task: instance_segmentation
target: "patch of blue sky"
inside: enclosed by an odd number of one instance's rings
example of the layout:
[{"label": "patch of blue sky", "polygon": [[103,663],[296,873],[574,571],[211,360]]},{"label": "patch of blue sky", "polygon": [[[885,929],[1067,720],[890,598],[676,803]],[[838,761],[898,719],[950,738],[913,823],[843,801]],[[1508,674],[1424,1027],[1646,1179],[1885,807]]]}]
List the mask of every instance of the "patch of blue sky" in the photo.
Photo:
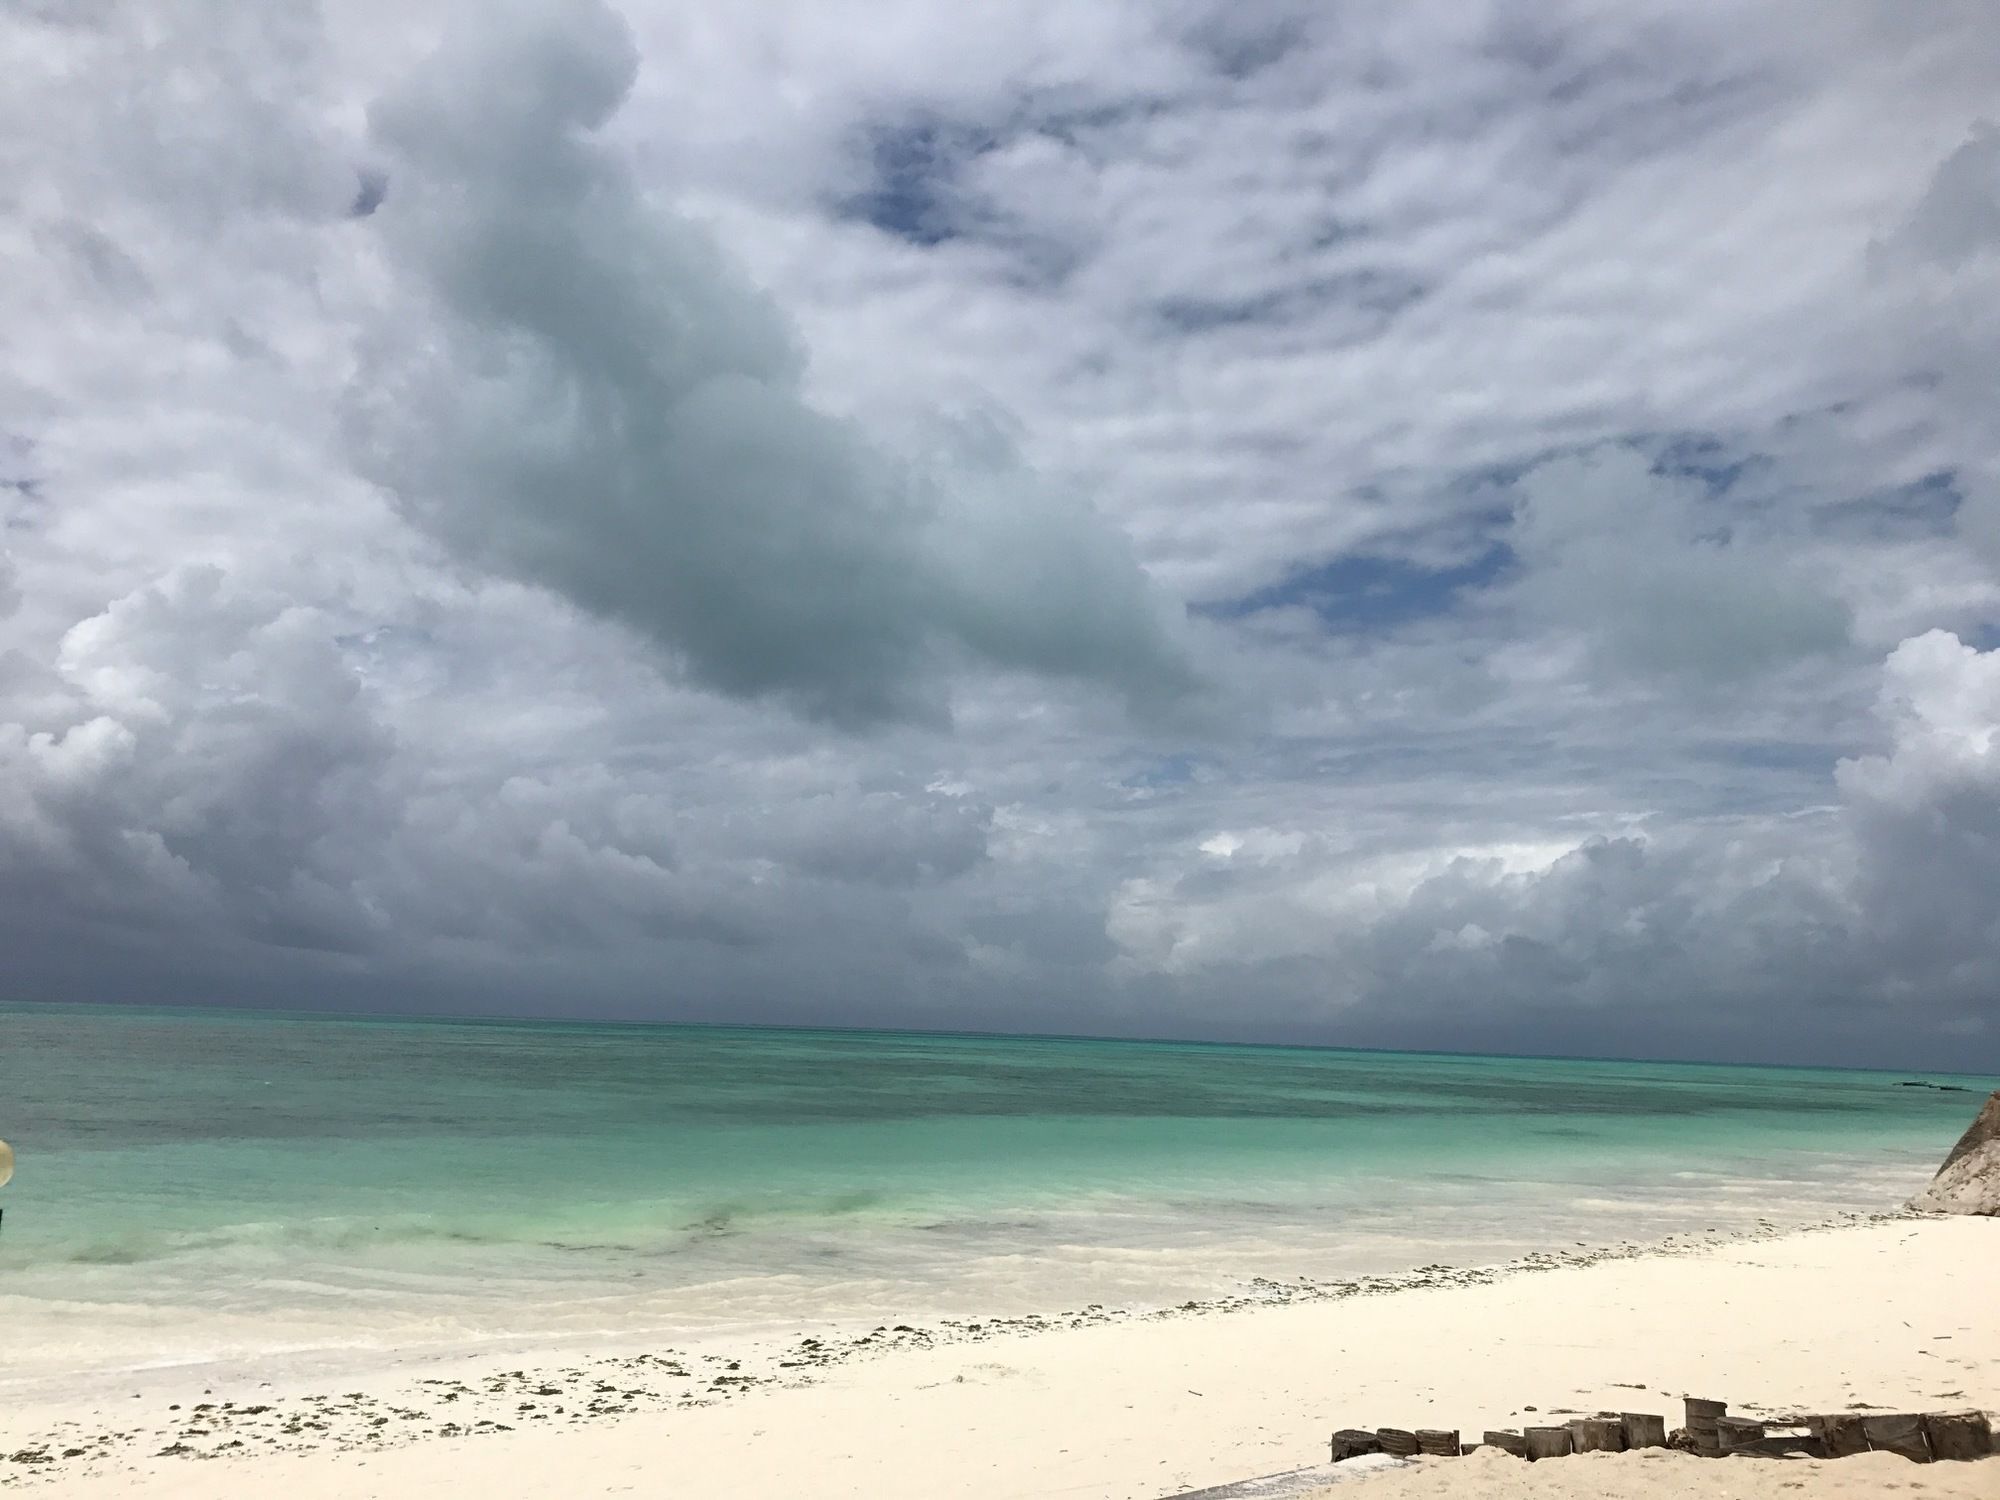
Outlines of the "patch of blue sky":
[{"label": "patch of blue sky", "polygon": [[29,439],[0,431],[0,529],[23,530],[34,524],[48,507],[48,498],[43,489],[44,478],[35,472],[34,445]]},{"label": "patch of blue sky", "polygon": [[[1703,433],[1639,431],[1604,440],[1578,444],[1559,444],[1522,452],[1516,456],[1464,469],[1451,482],[1450,489],[1463,496],[1490,495],[1507,491],[1532,470],[1564,457],[1584,457],[1610,446],[1624,445],[1643,456],[1653,469],[1664,476],[1698,479],[1716,497],[1773,467],[1766,455],[1737,451],[1719,437]],[[1512,500],[1484,519],[1484,523],[1504,522],[1511,511]]]},{"label": "patch of blue sky", "polygon": [[[863,124],[854,138],[863,168],[864,185],[831,203],[835,214],[867,223],[885,233],[926,248],[963,238],[1006,244],[1030,243],[966,185],[968,169],[984,156],[1022,138],[1042,137],[1099,162],[1130,152],[1135,146],[1121,138],[1174,105],[1172,100],[1139,94],[1114,99],[1070,90],[1035,90],[1018,100],[1011,109],[986,119],[956,118],[925,110]],[[1033,243],[1034,254],[1051,259],[1049,246]]]},{"label": "patch of blue sky", "polygon": [[1724,741],[1689,746],[1689,755],[1738,768],[1808,773],[1830,777],[1843,749],[1811,741]]},{"label": "patch of blue sky", "polygon": [[1900,537],[1949,535],[1963,500],[1955,471],[1947,469],[1931,472],[1914,481],[1856,497],[1815,506],[1814,521],[1826,534],[1863,536],[1883,540]]},{"label": "patch of blue sky", "polygon": [[1712,435],[1699,433],[1657,434],[1633,440],[1633,445],[1646,454],[1656,471],[1666,476],[1698,479],[1713,494],[1721,494],[1733,488],[1744,476],[1770,468],[1770,461],[1762,455],[1745,452]]},{"label": "patch of blue sky", "polygon": [[389,186],[387,174],[371,167],[357,172],[356,192],[348,211],[350,218],[365,218],[373,215],[386,198]]},{"label": "patch of blue sky", "polygon": [[1308,608],[1335,634],[1379,635],[1421,621],[1451,614],[1467,595],[1493,586],[1515,567],[1515,553],[1504,543],[1494,542],[1470,562],[1431,568],[1404,558],[1364,554],[1346,556],[1299,571],[1280,582],[1237,599],[1201,606],[1200,612],[1215,618],[1237,619],[1272,610]]},{"label": "patch of blue sky", "polygon": [[1231,326],[1297,322],[1307,314],[1343,306],[1373,316],[1375,333],[1394,316],[1421,299],[1430,288],[1419,279],[1391,270],[1362,269],[1333,276],[1315,278],[1299,285],[1240,295],[1176,296],[1161,299],[1152,306],[1155,316],[1176,332],[1194,334]]},{"label": "patch of blue sky", "polygon": [[1217,8],[1184,33],[1184,42],[1205,59],[1212,71],[1226,78],[1239,81],[1253,77],[1285,61],[1308,37],[1301,15],[1272,15],[1269,7],[1244,7],[1232,5]]},{"label": "patch of blue sky", "polygon": [[966,164],[998,143],[992,130],[969,123],[930,118],[918,118],[870,127],[863,133],[870,179],[865,187],[835,205],[843,215],[864,220],[883,232],[925,248],[958,238],[965,231],[966,208],[959,180]]},{"label": "patch of blue sky", "polygon": [[1118,785],[1128,789],[1150,791],[1190,784],[1196,777],[1198,762],[1191,754],[1179,753],[1159,758],[1122,779]]}]

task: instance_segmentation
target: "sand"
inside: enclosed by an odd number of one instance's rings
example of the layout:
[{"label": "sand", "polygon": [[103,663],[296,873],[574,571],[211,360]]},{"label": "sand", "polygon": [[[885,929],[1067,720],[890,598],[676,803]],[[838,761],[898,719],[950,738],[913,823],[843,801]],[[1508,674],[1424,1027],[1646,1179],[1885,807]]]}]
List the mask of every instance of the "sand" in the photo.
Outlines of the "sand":
[{"label": "sand", "polygon": [[[503,1500],[651,1494],[985,1500],[1041,1496],[1144,1500],[1322,1461],[1334,1426],[1511,1426],[1602,1409],[1655,1410],[1677,1420],[1682,1394],[1720,1397],[1751,1416],[1871,1405],[1909,1410],[2000,1406],[2000,1220],[1898,1219],[1855,1227],[1728,1242],[1696,1253],[1645,1255],[1481,1280],[1166,1319],[1133,1319],[902,1347],[832,1363],[782,1362],[779,1381],[699,1408],[605,1396],[602,1416],[581,1413],[576,1380],[541,1386],[532,1367],[497,1397],[480,1384],[500,1372],[467,1368],[453,1412],[508,1411],[510,1431],[406,1441],[422,1424],[388,1416],[369,1438],[333,1422],[287,1439],[307,1450],[207,1459],[154,1455],[151,1443],[181,1424],[212,1445],[211,1416],[159,1411],[157,1399],[0,1413],[0,1456],[47,1435],[53,1418],[141,1432],[144,1439],[51,1465],[0,1465],[25,1495],[395,1500],[450,1491]],[[1341,1495],[1877,1495],[1921,1483],[1921,1494],[2000,1496],[2000,1462],[1920,1468],[1880,1455],[1825,1464],[1656,1454],[1578,1458],[1530,1467],[1496,1456],[1429,1463],[1337,1487]],[[386,1371],[342,1388],[367,1411],[415,1410],[411,1371]],[[720,1354],[692,1349],[677,1356],[688,1390],[729,1378]],[[257,1400],[256,1386],[215,1390],[208,1403]],[[604,1349],[605,1372],[637,1351]]]},{"label": "sand", "polygon": [[1655,1449],[1638,1454],[1591,1454],[1532,1465],[1494,1453],[1477,1453],[1456,1461],[1431,1461],[1369,1479],[1363,1486],[1339,1485],[1320,1492],[1328,1500],[1588,1500],[1796,1500],[1802,1496],[1880,1500],[1905,1494],[1929,1500],[1991,1500],[2000,1495],[2000,1458],[1977,1464],[1935,1464],[1919,1468],[1891,1454],[1868,1454],[1832,1462],[1735,1459],[1720,1462]]}]

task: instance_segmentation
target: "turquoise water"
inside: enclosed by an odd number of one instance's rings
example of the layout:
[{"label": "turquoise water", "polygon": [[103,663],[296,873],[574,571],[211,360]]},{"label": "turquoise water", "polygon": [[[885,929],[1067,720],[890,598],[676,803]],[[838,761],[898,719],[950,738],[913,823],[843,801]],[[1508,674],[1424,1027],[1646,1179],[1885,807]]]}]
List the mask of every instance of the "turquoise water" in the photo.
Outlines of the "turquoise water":
[{"label": "turquoise water", "polygon": [[1919,1186],[1973,1113],[1979,1094],[1933,1093],[1872,1073],[1072,1040],[594,1025],[394,1022],[253,1014],[0,1008],[0,1134],[16,1146],[19,1175],[0,1195],[0,1309],[30,1363],[241,1358],[268,1351],[464,1343],[555,1333],[732,1327],[957,1309],[989,1313],[1208,1294],[1253,1275],[1318,1275],[1492,1259],[1544,1246],[1888,1208]]}]

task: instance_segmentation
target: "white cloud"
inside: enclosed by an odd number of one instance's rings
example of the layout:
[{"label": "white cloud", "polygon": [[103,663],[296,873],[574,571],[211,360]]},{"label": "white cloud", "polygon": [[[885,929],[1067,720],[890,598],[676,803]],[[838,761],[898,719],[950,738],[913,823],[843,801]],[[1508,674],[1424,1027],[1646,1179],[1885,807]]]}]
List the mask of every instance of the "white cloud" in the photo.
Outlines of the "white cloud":
[{"label": "white cloud", "polygon": [[1890,734],[1890,751],[1842,762],[1838,782],[1852,815],[1859,847],[1856,901],[1873,950],[1888,969],[1881,982],[1891,995],[1915,1008],[1933,1007],[1957,1012],[1969,1030],[1993,1029],[1992,998],[1998,978],[1991,896],[2000,880],[2000,650],[1977,652],[1947,633],[1935,631],[1901,644],[1888,660],[1878,711]]},{"label": "white cloud", "polygon": [[1798,818],[1754,818],[1651,835],[1596,833],[1575,843],[1399,858],[1359,857],[1326,838],[1300,840],[1297,857],[1284,872],[1165,868],[1126,883],[1111,926],[1128,971],[1166,976],[1239,992],[1245,976],[1284,958],[1311,958],[1325,985],[1320,999],[1371,1028],[1428,1014],[1531,1015],[1605,1028],[1629,1046],[1648,1033],[1634,1018],[1693,1015],[1707,1029],[1822,1028],[1793,1040],[1809,1051],[1877,1025],[1884,1008],[1900,1010],[1903,1024],[1954,1036],[1987,1037],[1996,1027],[1991,998],[2000,977],[1989,899],[2000,877],[2000,650],[1979,652],[1941,631],[1902,643],[1882,665],[1876,716],[1889,752],[1841,761],[1834,775],[1840,802]]},{"label": "white cloud", "polygon": [[196,566],[123,598],[65,633],[55,663],[69,697],[43,725],[14,723],[5,740],[10,814],[1,824],[17,937],[53,906],[65,922],[136,917],[146,924],[182,922],[194,941],[211,927],[277,946],[343,949],[362,943],[386,920],[356,889],[355,872],[393,829],[382,783],[395,751],[358,682],[340,660],[320,611],[230,585],[217,570]]},{"label": "white cloud", "polygon": [[1661,476],[1630,448],[1550,461],[1522,478],[1514,546],[1528,567],[1523,587],[1530,609],[1546,611],[1556,626],[1582,634],[1602,671],[1616,680],[1635,674],[1682,674],[1702,681],[1750,677],[1814,654],[1832,653],[1847,642],[1847,616],[1842,606],[1798,567],[1783,537],[1758,537],[1761,518],[1708,502],[1708,487],[1694,476]]}]

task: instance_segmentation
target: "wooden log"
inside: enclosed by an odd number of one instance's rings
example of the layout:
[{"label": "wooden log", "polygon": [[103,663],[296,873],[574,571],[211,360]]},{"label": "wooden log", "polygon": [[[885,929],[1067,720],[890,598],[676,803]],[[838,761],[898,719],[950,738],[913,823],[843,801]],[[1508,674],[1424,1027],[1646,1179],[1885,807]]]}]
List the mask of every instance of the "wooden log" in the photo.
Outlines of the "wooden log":
[{"label": "wooden log", "polygon": [[1484,1446],[1496,1448],[1518,1457],[1526,1458],[1528,1454],[1526,1441],[1518,1432],[1497,1430],[1485,1430],[1482,1439]]},{"label": "wooden log", "polygon": [[1984,1411],[1971,1410],[1951,1413],[1928,1413],[1921,1419],[1933,1459],[1948,1461],[1972,1460],[1987,1457],[1994,1452],[1993,1433]]},{"label": "wooden log", "polygon": [[1869,1450],[1862,1424],[1864,1419],[1858,1414],[1850,1413],[1816,1415],[1808,1420],[1808,1425],[1821,1438],[1827,1457],[1833,1459],[1855,1456]]},{"label": "wooden log", "polygon": [[1531,1461],[1564,1456],[1572,1452],[1572,1436],[1567,1426],[1532,1426],[1524,1428],[1523,1435],[1527,1458]]},{"label": "wooden log", "polygon": [[1820,1459],[1827,1457],[1822,1440],[1814,1434],[1787,1433],[1783,1434],[1768,1434],[1762,1439],[1732,1449],[1732,1456],[1748,1457],[1787,1458],[1798,1457]]},{"label": "wooden log", "polygon": [[1621,1420],[1591,1417],[1571,1419],[1566,1425],[1571,1434],[1573,1452],[1621,1451],[1624,1445]]},{"label": "wooden log", "polygon": [[1417,1437],[1413,1431],[1385,1427],[1377,1430],[1376,1435],[1381,1444],[1382,1451],[1400,1457],[1415,1457],[1419,1451]]},{"label": "wooden log", "polygon": [[1688,1424],[1691,1428],[1697,1425],[1713,1425],[1715,1419],[1727,1414],[1727,1402],[1688,1397],[1683,1400]]},{"label": "wooden log", "polygon": [[1684,1398],[1686,1413],[1686,1425],[1694,1452],[1712,1456],[1720,1452],[1716,1433],[1716,1423],[1726,1412],[1726,1402],[1697,1398]]},{"label": "wooden log", "polygon": [[1620,1419],[1624,1446],[1629,1449],[1665,1446],[1667,1440],[1664,1416],[1644,1413],[1622,1413]]},{"label": "wooden log", "polygon": [[1382,1444],[1373,1432],[1359,1429],[1341,1429],[1331,1434],[1331,1460],[1336,1463],[1351,1457],[1382,1452]]},{"label": "wooden log", "polygon": [[1461,1456],[1463,1451],[1458,1430],[1417,1429],[1415,1435],[1420,1453],[1427,1456]]},{"label": "wooden log", "polygon": [[1766,1435],[1763,1423],[1750,1419],[1724,1415],[1718,1418],[1716,1429],[1718,1452],[1726,1455],[1751,1446],[1763,1440]]},{"label": "wooden log", "polygon": [[1921,1416],[1906,1414],[1869,1414],[1862,1417],[1862,1429],[1870,1450],[1893,1452],[1917,1462],[1931,1462],[1931,1453],[1925,1434]]}]

